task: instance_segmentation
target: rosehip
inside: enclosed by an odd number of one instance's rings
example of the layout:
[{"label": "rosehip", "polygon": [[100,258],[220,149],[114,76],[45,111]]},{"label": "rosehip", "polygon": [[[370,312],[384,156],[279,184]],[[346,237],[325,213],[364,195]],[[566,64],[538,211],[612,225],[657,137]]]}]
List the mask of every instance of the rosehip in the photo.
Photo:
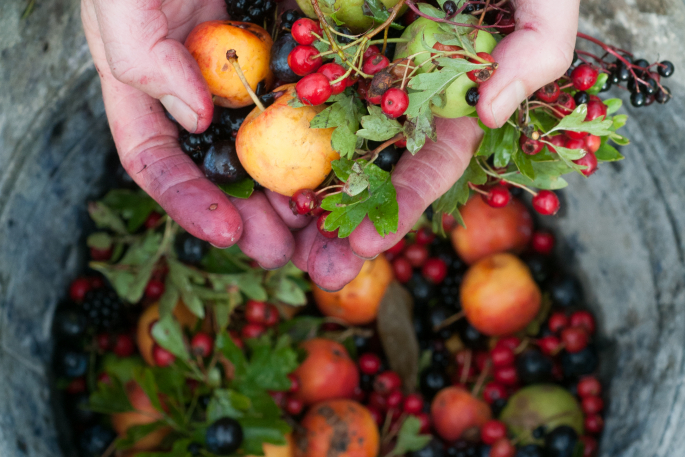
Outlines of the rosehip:
[{"label": "rosehip", "polygon": [[296,85],[296,90],[299,100],[304,104],[314,106],[320,105],[326,102],[333,92],[328,78],[324,75],[320,73],[313,73],[302,78]]},{"label": "rosehip", "polygon": [[324,63],[318,51],[315,47],[311,46],[298,45],[292,50],[288,56],[288,63],[293,72],[299,76],[304,76],[314,72]]},{"label": "rosehip", "polygon": [[328,80],[331,84],[332,94],[335,95],[342,93],[348,85],[348,78],[342,80],[334,84],[331,83],[343,76],[346,72],[344,68],[340,65],[336,63],[327,63],[318,69],[317,72],[323,74]]},{"label": "rosehip", "polygon": [[397,373],[393,371],[386,371],[377,375],[374,381],[374,390],[382,395],[386,395],[392,391],[401,388],[401,379]]},{"label": "rosehip", "polygon": [[524,153],[528,155],[533,155],[537,154],[543,150],[544,144],[541,142],[528,137],[522,133],[519,142],[521,148]]},{"label": "rosehip", "polygon": [[291,29],[292,36],[299,45],[311,45],[317,38],[311,33],[315,33],[319,36],[322,36],[322,31],[318,22],[308,18],[301,18],[294,23]]},{"label": "rosehip", "polygon": [[561,312],[555,312],[550,315],[548,322],[548,327],[550,331],[554,333],[558,333],[565,328],[569,327],[569,320],[565,313]]},{"label": "rosehip", "polygon": [[310,189],[299,189],[290,197],[289,206],[294,215],[305,215],[309,213],[318,205],[318,200],[315,192]]},{"label": "rosehip", "polygon": [[560,203],[555,193],[551,191],[547,190],[541,190],[533,197],[532,202],[533,207],[539,214],[546,215],[553,215],[557,213],[560,207]]},{"label": "rosehip", "polygon": [[587,331],[581,327],[569,327],[561,331],[561,339],[567,352],[572,353],[577,353],[586,348],[589,341],[589,337]]},{"label": "rosehip", "polygon": [[442,260],[438,258],[428,258],[422,268],[422,273],[424,277],[434,284],[438,284],[442,282],[447,275],[447,267],[446,263]]},{"label": "rosehip", "polygon": [[423,409],[424,403],[423,398],[418,394],[410,394],[404,397],[402,410],[406,413],[412,415],[421,413]]},{"label": "rosehip", "polygon": [[335,229],[334,231],[329,231],[325,229],[325,224],[326,218],[332,213],[328,212],[325,212],[318,217],[317,224],[317,228],[320,234],[329,239],[337,238],[339,229]]},{"label": "rosehip", "polygon": [[494,208],[502,208],[506,206],[511,200],[511,196],[510,192],[508,188],[502,185],[496,185],[490,189],[486,195],[481,195],[482,199],[490,206]]},{"label": "rosehip", "polygon": [[577,311],[571,314],[569,321],[571,327],[582,327],[591,335],[595,333],[596,325],[594,317],[589,311]]},{"label": "rosehip", "polygon": [[571,75],[571,79],[574,86],[577,90],[584,91],[589,89],[596,83],[598,75],[598,70],[594,68],[588,64],[581,64],[572,71]]},{"label": "rosehip", "polygon": [[368,75],[374,75],[381,71],[389,65],[389,59],[383,55],[379,54],[371,56],[363,61],[362,72]]},{"label": "rosehip", "polygon": [[[494,74],[495,70],[495,66],[490,66],[481,69],[473,70],[467,72],[467,76],[470,80],[474,82],[481,83],[486,81]],[[478,52],[477,55],[480,58],[490,63],[494,63],[495,61],[493,57],[489,53],[483,52]],[[473,59],[469,59],[469,62],[480,64],[483,62]]]},{"label": "rosehip", "polygon": [[553,234],[549,232],[543,231],[537,231],[533,233],[531,241],[531,246],[534,251],[544,255],[549,255],[552,251],[554,247],[555,243],[555,239]]},{"label": "rosehip", "polygon": [[586,377],[581,379],[578,383],[577,388],[578,394],[581,398],[591,396],[598,396],[602,393],[601,383],[594,377]]},{"label": "rosehip", "polygon": [[155,343],[152,350],[152,355],[156,366],[161,367],[167,367],[174,363],[176,357],[170,352]]},{"label": "rosehip", "polygon": [[418,268],[422,267],[428,258],[429,254],[428,249],[424,246],[414,244],[407,247],[404,252],[404,256],[408,259],[412,267]]},{"label": "rosehip", "polygon": [[200,332],[192,337],[190,344],[192,352],[196,355],[198,355],[201,357],[208,357],[212,352],[214,343],[212,339],[207,333]]},{"label": "rosehip", "polygon": [[376,355],[371,353],[366,353],[361,355],[358,361],[359,368],[362,373],[369,375],[373,375],[377,374],[381,367],[381,362],[380,358]]},{"label": "rosehip", "polygon": [[548,103],[552,103],[556,102],[559,97],[561,92],[559,86],[555,81],[544,86],[535,93],[538,99],[544,102]]},{"label": "rosehip", "polygon": [[600,397],[593,396],[589,396],[582,398],[581,405],[583,412],[587,415],[598,414],[604,409],[604,405],[603,401]]},{"label": "rosehip", "polygon": [[480,431],[481,441],[488,445],[492,445],[499,440],[506,437],[507,433],[507,429],[505,424],[498,420],[490,420],[483,424]]},{"label": "rosehip", "polygon": [[411,278],[413,273],[413,269],[411,264],[406,257],[400,256],[393,260],[392,263],[393,270],[395,277],[400,283],[404,283],[408,282]]},{"label": "rosehip", "polygon": [[586,150],[586,154],[582,158],[572,161],[576,164],[584,167],[580,172],[587,177],[588,177],[597,171],[598,165],[598,161],[594,153]]},{"label": "rosehip", "polygon": [[397,88],[390,88],[381,96],[381,107],[384,113],[391,119],[395,119],[403,115],[408,107],[409,101],[408,95],[404,90]]},{"label": "rosehip", "polygon": [[83,277],[75,279],[70,285],[69,290],[69,295],[72,300],[77,303],[83,301],[85,295],[88,291],[92,289],[91,281],[88,278]]}]

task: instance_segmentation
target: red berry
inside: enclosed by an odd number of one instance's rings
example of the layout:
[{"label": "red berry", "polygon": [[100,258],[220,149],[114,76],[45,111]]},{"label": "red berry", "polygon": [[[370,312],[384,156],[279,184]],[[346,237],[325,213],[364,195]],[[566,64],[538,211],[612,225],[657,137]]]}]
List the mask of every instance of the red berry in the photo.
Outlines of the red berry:
[{"label": "red berry", "polygon": [[70,394],[76,394],[81,393],[86,391],[86,383],[84,377],[80,377],[72,380],[66,388],[66,392]]},{"label": "red berry", "polygon": [[364,61],[372,57],[381,53],[380,49],[375,45],[370,45],[366,50],[363,55],[363,61]]},{"label": "red berry", "polygon": [[604,425],[604,421],[600,415],[595,414],[595,415],[586,416],[584,422],[584,427],[586,431],[590,433],[595,435],[600,433],[603,429]]},{"label": "red berry", "polygon": [[318,201],[316,193],[310,189],[299,189],[290,197],[289,206],[294,215],[305,215],[311,212],[314,208],[318,206]]},{"label": "red berry", "polygon": [[152,351],[153,360],[158,367],[167,367],[174,363],[175,359],[175,356],[167,350],[156,344],[154,344]]},{"label": "red berry", "polygon": [[267,305],[265,302],[253,300],[248,300],[245,306],[245,317],[248,322],[254,324],[264,324],[267,311]]},{"label": "red berry", "polygon": [[290,393],[295,393],[299,391],[300,389],[300,381],[298,377],[292,374],[289,374],[288,377],[291,381],[291,385],[288,391]]},{"label": "red berry", "polygon": [[105,384],[111,384],[111,379],[108,374],[109,373],[103,372],[97,376],[97,383],[100,384],[100,383]]},{"label": "red berry", "polygon": [[398,148],[406,148],[407,142],[406,137],[404,137],[396,142],[395,141],[395,146]]},{"label": "red berry", "polygon": [[70,285],[69,290],[69,295],[71,299],[75,302],[79,302],[83,301],[84,297],[87,292],[93,288],[89,279],[84,277],[76,278]]},{"label": "red berry", "polygon": [[104,280],[101,276],[96,276],[98,277],[94,277],[90,278],[91,288],[94,289],[102,288],[105,285]]},{"label": "red berry", "polygon": [[109,260],[111,257],[113,252],[111,248],[105,249],[99,249],[91,247],[90,252],[91,260],[100,262]]},{"label": "red berry", "polygon": [[98,334],[95,339],[96,343],[97,346],[99,350],[105,352],[109,350],[111,345],[111,338],[109,334],[105,333],[101,334]]},{"label": "red berry", "polygon": [[374,96],[367,95],[366,100],[370,103],[376,105],[380,105],[382,99],[382,95],[378,95]]},{"label": "red berry", "polygon": [[418,394],[409,394],[404,398],[402,410],[406,413],[412,415],[421,413],[423,409],[424,403],[423,398]]},{"label": "red berry", "polygon": [[190,344],[192,352],[196,355],[198,355],[201,357],[208,357],[212,353],[214,341],[207,333],[199,332],[192,338]]},{"label": "red berry", "polygon": [[[484,68],[467,72],[467,76],[470,80],[474,82],[481,83],[486,81],[494,74],[495,70],[493,67],[486,67]],[[477,56],[486,61],[490,63],[494,63],[495,59],[488,53],[484,52],[478,52]],[[474,59],[469,59],[469,62],[480,64],[483,63],[479,61]]]},{"label": "red berry", "polygon": [[493,365],[497,368],[513,366],[515,361],[515,355],[512,349],[504,346],[495,346],[490,353]]},{"label": "red berry", "polygon": [[263,325],[267,327],[272,327],[278,324],[280,320],[280,315],[278,309],[275,305],[271,304],[267,304]]},{"label": "red berry", "polygon": [[483,391],[483,398],[488,404],[492,404],[495,400],[507,398],[508,394],[507,390],[505,386],[499,383],[493,381],[486,384]]},{"label": "red berry", "polygon": [[421,425],[420,429],[420,433],[427,433],[430,431],[431,425],[431,419],[429,414],[427,413],[419,413],[414,415],[419,421]]},{"label": "red berry", "polygon": [[544,144],[541,142],[530,138],[523,134],[522,133],[519,142],[521,148],[524,153],[528,155],[533,155],[537,154],[543,150]]},{"label": "red berry", "polygon": [[144,223],[144,227],[147,229],[152,229],[156,227],[161,219],[162,219],[163,215],[158,212],[154,211],[148,215],[148,216]]},{"label": "red berry", "polygon": [[598,445],[597,440],[589,436],[585,435],[579,437],[579,441],[583,444],[583,452],[582,457],[596,457],[598,449]]},{"label": "red berry", "polygon": [[558,198],[554,192],[547,190],[541,190],[533,197],[532,202],[533,208],[539,213],[543,215],[553,215],[557,213],[559,209],[560,205]]},{"label": "red berry", "polygon": [[348,78],[342,80],[334,84],[331,83],[343,76],[346,72],[344,68],[340,65],[336,63],[328,63],[319,68],[317,72],[323,74],[328,79],[331,84],[332,94],[335,95],[342,93],[348,85]]},{"label": "red berry", "polygon": [[328,78],[324,75],[320,73],[313,73],[302,78],[296,85],[296,90],[299,100],[306,105],[316,106],[325,103],[332,94],[332,88]]},{"label": "red berry", "polygon": [[158,279],[151,279],[147,284],[144,293],[145,297],[151,301],[155,301],[160,299],[164,293],[165,289],[165,285],[164,282]]},{"label": "red berry", "polygon": [[322,31],[318,22],[308,18],[301,18],[294,23],[291,29],[292,36],[299,45],[312,45],[317,38],[311,33],[315,33],[319,36],[322,36]]},{"label": "red berry", "polygon": [[304,76],[314,72],[323,64],[322,56],[318,56],[319,52],[315,47],[311,46],[298,45],[292,50],[288,56],[288,63],[293,72],[299,76]]},{"label": "red berry", "polygon": [[598,396],[602,393],[601,383],[594,377],[586,377],[581,379],[578,383],[577,387],[578,395],[581,397]]},{"label": "red berry", "polygon": [[368,75],[374,75],[381,71],[389,65],[389,59],[383,55],[377,54],[364,59],[362,67],[362,72]]},{"label": "red berry", "polygon": [[543,231],[537,231],[533,233],[531,241],[531,246],[534,251],[544,255],[549,255],[553,250],[555,243],[555,239],[553,234],[549,232]]},{"label": "red berry", "polygon": [[565,131],[565,135],[570,138],[576,140],[581,140],[588,136],[588,132]]},{"label": "red berry", "polygon": [[594,396],[588,396],[581,399],[581,406],[584,414],[589,415],[598,414],[604,409],[604,405],[603,401],[600,397]]},{"label": "red berry", "polygon": [[334,231],[329,231],[325,229],[325,223],[326,219],[331,212],[325,212],[318,217],[317,223],[317,227],[320,234],[329,239],[337,238],[339,229],[336,228]]},{"label": "red berry", "polygon": [[576,353],[581,351],[586,348],[589,341],[589,336],[586,330],[581,327],[569,327],[561,331],[561,339],[567,352],[572,353]]},{"label": "red berry", "polygon": [[370,353],[365,353],[360,356],[358,362],[359,368],[362,373],[369,375],[373,375],[377,374],[380,369],[381,365],[381,360],[377,355]]},{"label": "red berry", "polygon": [[607,106],[600,100],[595,100],[591,99],[587,104],[587,114],[585,120],[587,122],[601,117],[603,119],[607,116]]},{"label": "red berry", "polygon": [[556,104],[554,107],[555,110],[554,115],[559,118],[561,118],[571,113],[576,107],[576,103],[573,97],[566,93],[562,92],[559,97]]},{"label": "red berry", "polygon": [[506,438],[502,438],[493,444],[490,450],[489,457],[514,457],[516,453],[516,449],[514,445]]},{"label": "red berry", "polygon": [[360,403],[364,403],[366,400],[366,392],[358,385],[356,386],[355,386],[352,394],[350,398],[351,399],[356,401]]},{"label": "red berry", "polygon": [[130,335],[126,334],[122,334],[116,336],[113,349],[114,354],[122,358],[131,356],[135,353],[136,349],[135,343],[133,339]]},{"label": "red berry", "polygon": [[594,153],[586,151],[586,153],[582,158],[572,161],[576,164],[584,167],[580,172],[587,177],[588,177],[597,171],[598,165],[598,161]]},{"label": "red berry", "polygon": [[283,407],[285,403],[286,399],[286,393],[281,391],[272,391],[268,393],[279,407]]},{"label": "red berry", "polygon": [[392,247],[387,250],[386,252],[391,254],[396,255],[400,254],[404,249],[406,243],[404,238],[402,238],[401,240]]},{"label": "red berry", "polygon": [[483,424],[480,431],[481,441],[488,445],[492,445],[499,440],[506,437],[507,433],[507,429],[505,424],[498,420],[490,420]]},{"label": "red berry", "polygon": [[560,339],[556,336],[552,335],[547,336],[543,337],[538,340],[538,345],[543,354],[550,356],[553,356],[557,354],[561,343]]},{"label": "red berry", "polygon": [[594,135],[589,135],[584,139],[585,145],[585,149],[593,153],[595,153],[600,148],[601,144],[601,137]]},{"label": "red berry", "polygon": [[426,227],[421,227],[416,233],[415,240],[416,244],[422,245],[426,245],[431,243],[435,238],[435,234],[430,228]]},{"label": "red berry", "polygon": [[559,85],[555,81],[544,86],[536,92],[537,98],[546,103],[552,103],[556,102],[559,97],[561,93]]},{"label": "red berry", "polygon": [[428,249],[424,246],[414,244],[407,247],[404,252],[404,256],[408,259],[412,267],[418,268],[422,267],[428,258],[429,254]]},{"label": "red berry", "polygon": [[239,335],[237,331],[231,330],[230,332],[229,330],[229,335],[232,341],[239,349],[243,349],[244,345],[242,340]]},{"label": "red berry", "polygon": [[494,379],[498,382],[507,386],[512,386],[518,384],[518,378],[517,373],[515,367],[511,366],[505,367],[499,367],[494,369]]},{"label": "red berry", "polygon": [[387,395],[386,400],[387,407],[390,409],[400,408],[404,398],[402,392],[398,389],[399,390],[394,390]]},{"label": "red berry", "polygon": [[556,146],[566,147],[565,146],[567,139],[568,138],[564,135],[557,135],[548,138],[549,144],[550,142],[553,146],[547,145],[548,149],[553,153],[557,153],[556,149],[553,147]]},{"label": "red berry", "polygon": [[293,416],[297,416],[303,411],[304,407],[304,403],[301,399],[294,397],[288,397],[285,402],[285,409],[287,413]]},{"label": "red berry", "polygon": [[511,199],[511,195],[509,189],[502,185],[496,185],[490,189],[486,195],[482,195],[482,199],[490,206],[494,208],[500,208],[505,207],[509,203]]},{"label": "red berry", "polygon": [[497,30],[500,34],[505,35],[511,34],[515,31],[516,23],[515,18],[511,15],[504,17],[502,12],[499,12],[495,21],[495,24],[497,24]]},{"label": "red berry", "polygon": [[489,352],[482,350],[480,351],[476,351],[474,355],[474,359],[475,365],[478,371],[482,372],[485,368],[487,363],[492,360]]},{"label": "red berry", "polygon": [[408,282],[411,278],[413,274],[413,269],[410,263],[406,258],[401,256],[393,260],[392,263],[393,270],[395,277],[400,283],[404,283]]},{"label": "red berry", "polygon": [[368,401],[369,406],[373,407],[379,411],[384,412],[387,410],[387,401],[385,396],[375,391],[374,391],[369,394]]},{"label": "red berry", "polygon": [[243,327],[241,331],[241,335],[242,339],[247,339],[256,338],[262,335],[266,330],[264,326],[257,324],[252,323],[248,323]]},{"label": "red berry", "polygon": [[438,258],[428,258],[422,268],[422,273],[424,277],[434,284],[438,284],[442,282],[447,275],[447,267],[446,263],[442,260]]},{"label": "red berry", "polygon": [[577,311],[571,314],[569,321],[571,327],[582,327],[591,335],[595,333],[596,325],[595,320],[593,315],[588,311],[580,310],[582,311]]},{"label": "red berry", "polygon": [[384,421],[384,417],[381,411],[380,411],[376,408],[370,405],[366,407],[368,411],[375,422],[379,427],[383,425]]},{"label": "red berry", "polygon": [[571,75],[571,79],[573,84],[576,89],[580,91],[584,91],[589,89],[596,83],[598,75],[598,70],[594,68],[588,64],[581,64],[572,71]]},{"label": "red berry", "polygon": [[[406,13],[403,17],[404,22],[405,26],[409,26],[410,25],[414,22],[420,17],[417,13],[410,9]],[[419,3],[424,3],[422,2],[416,2]]]},{"label": "red berry", "polygon": [[386,395],[394,390],[400,389],[402,384],[401,379],[397,373],[393,371],[386,371],[377,375],[374,381],[374,390],[382,395]]},{"label": "red berry", "polygon": [[496,346],[502,346],[510,348],[512,350],[516,350],[521,344],[521,339],[515,336],[506,336],[508,337],[503,337],[498,340],[496,344]]},{"label": "red berry", "polygon": [[408,107],[409,101],[408,95],[404,90],[397,88],[390,88],[383,93],[381,100],[381,107],[384,113],[390,118],[395,119],[403,115]]},{"label": "red berry", "polygon": [[554,333],[558,333],[565,328],[569,326],[569,320],[565,313],[561,312],[555,312],[550,315],[548,322],[548,328]]}]

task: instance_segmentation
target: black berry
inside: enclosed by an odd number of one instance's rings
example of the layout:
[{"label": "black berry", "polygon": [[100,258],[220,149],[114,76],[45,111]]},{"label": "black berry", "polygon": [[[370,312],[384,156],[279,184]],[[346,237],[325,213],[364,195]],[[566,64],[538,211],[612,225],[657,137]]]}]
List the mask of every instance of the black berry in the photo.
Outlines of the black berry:
[{"label": "black berry", "polygon": [[80,457],[100,457],[116,437],[116,435],[114,431],[101,425],[94,425],[94,426],[87,428],[82,434],[79,440]]},{"label": "black berry", "polygon": [[642,92],[633,92],[631,95],[630,99],[631,105],[638,108],[644,106],[646,102],[647,97],[644,91],[640,91]]},{"label": "black berry", "polygon": [[232,21],[250,22],[263,25],[264,20],[272,15],[276,5],[276,0],[226,0],[227,11]]},{"label": "black berry", "polygon": [[62,349],[55,355],[55,370],[59,375],[70,378],[74,378],[82,376],[87,372],[89,357],[85,352],[69,349]]},{"label": "black berry", "polygon": [[573,353],[569,353],[566,351],[562,351],[561,356],[561,364],[563,373],[566,378],[577,377],[592,374],[596,369],[598,365],[598,357],[595,347],[589,346],[579,352]]},{"label": "black berry", "polygon": [[457,10],[457,6],[455,2],[451,0],[447,0],[443,5],[443,9],[447,15],[449,17],[455,14]]},{"label": "black berry", "polygon": [[288,64],[288,56],[293,49],[298,45],[290,33],[288,33],[279,37],[274,43],[271,49],[271,58],[270,67],[276,78],[285,83],[293,83],[299,81],[300,77],[296,74],[293,71]]},{"label": "black berry", "polygon": [[390,145],[381,151],[378,156],[374,162],[374,164],[386,172],[390,172],[400,159],[401,155],[401,151],[397,149],[394,145]]},{"label": "black berry", "polygon": [[174,242],[175,251],[180,261],[189,264],[196,264],[200,262],[204,256],[209,250],[210,246],[207,242],[199,239],[187,233],[183,233],[176,236],[175,243]]},{"label": "black berry", "polygon": [[110,331],[119,327],[122,322],[122,303],[115,291],[106,287],[94,289],[87,292],[84,298],[83,309],[89,325],[99,331],[106,330]]},{"label": "black berry", "polygon": [[237,109],[226,109],[221,112],[220,119],[220,124],[227,130],[231,132],[235,136],[245,119],[253,109],[250,105],[248,107]]},{"label": "black berry", "polygon": [[573,457],[575,448],[578,441],[578,436],[575,430],[571,426],[562,425],[553,430],[545,436],[544,453],[546,457]]},{"label": "black berry", "polygon": [[670,100],[671,96],[670,89],[665,86],[661,86],[663,87],[655,94],[655,99],[657,103],[664,104],[668,102]]},{"label": "black berry", "polygon": [[585,104],[589,102],[590,98],[589,94],[587,92],[583,91],[579,91],[574,95],[574,99],[576,103],[576,105]]},{"label": "black berry", "polygon": [[465,98],[466,99],[466,103],[470,106],[476,106],[479,100],[479,92],[477,87],[472,87],[467,90]]},{"label": "black berry", "polygon": [[235,147],[235,143],[231,140],[223,140],[215,143],[207,150],[200,168],[208,179],[217,184],[225,184],[236,183],[248,177],[247,173],[239,161]]},{"label": "black berry", "polygon": [[430,366],[421,373],[420,380],[420,384],[421,392],[426,399],[431,399],[442,389],[450,385],[450,381],[443,368],[439,366]]},{"label": "black berry", "polygon": [[671,76],[674,72],[674,66],[672,62],[668,61],[663,61],[657,66],[657,70],[659,74],[663,77],[667,78]]},{"label": "black berry", "polygon": [[529,349],[519,356],[516,361],[516,367],[519,380],[525,385],[548,382],[552,380],[552,373],[553,365],[552,361],[537,349]]},{"label": "black berry", "polygon": [[420,450],[407,453],[408,457],[443,457],[445,454],[445,450],[443,444],[440,440],[433,438],[424,448]]},{"label": "black berry", "polygon": [[70,306],[56,311],[53,321],[53,334],[58,341],[76,341],[82,337],[86,332],[88,320],[84,313],[78,308],[74,306]]},{"label": "black berry", "polygon": [[563,275],[554,278],[550,281],[548,289],[554,305],[565,308],[577,306],[581,304],[583,298],[582,287],[576,277],[569,275]]},{"label": "black berry", "polygon": [[243,431],[241,426],[235,419],[224,417],[216,421],[207,429],[205,438],[207,449],[211,452],[218,455],[223,456],[229,455],[238,450],[243,440]]}]

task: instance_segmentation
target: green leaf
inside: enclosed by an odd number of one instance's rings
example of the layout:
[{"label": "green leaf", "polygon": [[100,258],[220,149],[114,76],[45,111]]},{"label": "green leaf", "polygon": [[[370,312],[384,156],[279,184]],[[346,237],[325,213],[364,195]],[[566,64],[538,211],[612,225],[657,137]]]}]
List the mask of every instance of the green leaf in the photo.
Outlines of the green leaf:
[{"label": "green leaf", "polygon": [[609,137],[613,142],[621,146],[624,146],[630,144],[630,141],[625,137],[621,135],[614,133],[612,133]]},{"label": "green leaf", "polygon": [[249,198],[252,194],[254,190],[254,180],[251,178],[247,178],[235,183],[217,185],[220,189],[230,196],[245,199]]},{"label": "green leaf", "polygon": [[415,77],[409,82],[408,87],[413,90],[417,91],[409,94],[409,105],[405,114],[410,118],[418,116],[421,109],[424,105],[428,104],[433,97],[441,93],[454,81],[462,74],[445,68],[441,71],[421,74]]},{"label": "green leaf", "polygon": [[337,127],[331,136],[331,147],[343,157],[351,157],[354,155],[358,139],[354,131],[352,131],[348,125]]},{"label": "green leaf", "polygon": [[291,380],[286,376],[298,367],[297,354],[289,345],[291,340],[286,336],[281,336],[273,349],[268,338],[262,338],[249,340],[248,344],[252,350],[252,354],[245,374],[246,382],[265,390],[272,391],[286,391],[291,387]]},{"label": "green leaf", "polygon": [[165,283],[165,287],[164,292],[162,296],[159,301],[159,310],[160,316],[166,316],[171,315],[178,302],[180,297],[180,293],[178,289],[169,276],[167,276]]},{"label": "green leaf", "polygon": [[407,140],[407,149],[410,153],[415,154],[425,145],[426,138],[430,138],[433,142],[437,141],[437,135],[434,117],[428,103],[420,109],[418,116],[406,119],[404,126],[404,134]]},{"label": "green leaf", "polygon": [[125,437],[117,441],[116,448],[120,450],[128,449],[134,446],[139,441],[159,429],[166,426],[165,421],[157,421],[152,423],[140,425],[134,425],[127,429]]},{"label": "green leaf", "polygon": [[445,12],[442,10],[434,7],[426,3],[417,3],[416,5],[421,12],[427,15],[435,18],[444,19],[446,16]]},{"label": "green leaf", "polygon": [[[362,11],[365,16],[372,17],[377,24],[382,24],[389,18],[390,14],[387,10],[384,4],[379,0],[364,0],[362,7]],[[401,30],[405,28],[400,25],[393,22],[390,27],[396,29]]]},{"label": "green leaf", "polygon": [[608,162],[621,160],[625,157],[620,154],[618,150],[613,147],[605,142],[600,146],[600,147],[595,153],[597,160],[601,162]]},{"label": "green leaf", "polygon": [[494,154],[494,166],[500,168],[506,167],[510,160],[512,155],[518,148],[518,140],[520,133],[515,127],[506,122],[502,127],[495,129],[490,129],[479,121],[479,125],[484,131],[484,137],[475,155],[485,157],[489,157]]},{"label": "green leaf", "polygon": [[622,99],[618,98],[613,98],[611,99],[603,100],[603,102],[607,107],[607,116],[611,115],[619,110],[623,103]]},{"label": "green leaf", "polygon": [[359,128],[359,122],[363,105],[355,96],[345,93],[338,96],[337,101],[313,118],[310,124],[310,128],[337,128],[333,133],[331,141],[332,147],[344,157],[351,157],[354,153],[357,142],[357,137],[355,133]]},{"label": "green leaf", "polygon": [[[397,231],[399,210],[396,199],[396,192],[390,178],[390,173],[386,172],[375,166],[366,166],[367,162],[363,160],[358,160],[359,165],[364,168],[369,178],[369,190],[356,197],[349,197],[342,193],[328,196],[324,199],[321,206],[332,213],[326,218],[325,229],[332,231],[339,229],[339,237],[344,238],[350,235],[352,231],[356,228],[367,215],[380,235],[384,236],[389,233]],[[346,159],[341,159],[333,162],[334,169],[339,179],[346,182],[351,172],[353,162]],[[348,200],[352,198],[356,200]]]},{"label": "green leaf", "polygon": [[577,160],[585,156],[586,151],[582,149],[571,149],[559,146],[554,146],[556,151],[559,156],[567,160]]},{"label": "green leaf", "polygon": [[315,337],[324,321],[324,318],[305,316],[301,316],[283,322],[278,326],[278,334],[287,334],[295,344],[305,340]]},{"label": "green leaf", "polygon": [[154,374],[150,368],[142,367],[134,372],[134,377],[136,381],[143,390],[154,408],[158,411],[163,413],[164,411],[160,401]]},{"label": "green leaf", "polygon": [[292,306],[302,306],[306,304],[306,298],[305,291],[301,285],[279,269],[275,274],[270,277],[267,284],[269,294],[273,299]]},{"label": "green leaf", "polygon": [[442,57],[437,59],[436,59],[439,66],[452,70],[459,73],[465,73],[474,70],[488,67],[488,64],[473,63],[463,58]]},{"label": "green leaf", "polygon": [[369,115],[361,117],[361,124],[363,128],[357,131],[356,135],[363,138],[374,141],[381,142],[389,140],[402,131],[402,125],[396,120],[390,119],[385,115],[380,107],[371,105],[368,107]]},{"label": "green leaf", "polygon": [[113,239],[108,233],[104,232],[95,232],[88,236],[86,243],[88,247],[94,248],[100,250],[107,250],[111,248],[113,243]]},{"label": "green leaf", "polygon": [[111,377],[110,383],[103,383],[101,382],[97,384],[97,390],[89,396],[88,410],[104,414],[112,414],[133,411],[134,409],[127,397],[126,391],[121,381],[116,377]]},{"label": "green leaf", "polygon": [[235,372],[235,377],[243,377],[247,368],[247,361],[244,352],[236,346],[229,334],[224,331],[217,336],[215,343],[215,347],[224,357],[230,361],[234,368]]},{"label": "green leaf", "polygon": [[288,105],[291,107],[295,108],[299,108],[307,106],[300,101],[298,97],[294,97],[288,101]]},{"label": "green leaf", "polygon": [[421,424],[420,420],[414,416],[408,416],[403,422],[397,437],[397,442],[394,448],[391,452],[391,455],[403,455],[409,452],[419,451],[428,445],[432,438],[431,434],[420,434]]},{"label": "green leaf", "polygon": [[136,191],[125,189],[114,189],[107,193],[102,202],[115,211],[124,219],[128,221],[127,228],[129,232],[134,232],[142,226],[151,212],[156,211],[162,213],[163,211],[159,205],[147,194],[143,190]]},{"label": "green leaf", "polygon": [[241,446],[242,452],[251,455],[264,455],[263,443],[270,443],[279,445],[286,444],[285,435],[291,432],[291,427],[283,420],[276,418],[266,418],[251,417],[238,420],[243,430],[243,442]]},{"label": "green leaf", "polygon": [[121,358],[110,352],[103,354],[101,361],[101,370],[111,376],[109,377],[115,377],[123,384],[134,378],[134,371],[139,368],[144,366],[143,360],[138,356],[136,356]]},{"label": "green leaf", "polygon": [[118,234],[123,235],[128,234],[128,231],[122,219],[111,209],[103,203],[99,202],[92,202],[88,204],[88,211],[92,220],[93,220],[98,228],[111,230]]},{"label": "green leaf", "polygon": [[535,179],[535,171],[532,164],[531,158],[519,149],[517,149],[512,156],[512,159],[520,172],[525,176],[533,180]]},{"label": "green leaf", "polygon": [[604,85],[608,78],[608,73],[600,73],[598,76],[596,81],[594,85],[590,88],[585,91],[589,94],[594,95],[595,95],[599,93]]},{"label": "green leaf", "polygon": [[204,304],[201,299],[197,294],[195,289],[191,281],[195,280],[204,281],[202,276],[198,277],[192,269],[177,261],[169,259],[168,263],[170,279],[178,290],[185,304],[191,312],[201,319],[205,317]]},{"label": "green leaf", "polygon": [[611,128],[614,132],[622,127],[626,124],[628,117],[627,115],[617,115],[613,117],[612,122],[612,128]]},{"label": "green leaf", "polygon": [[152,328],[152,335],[154,339],[159,345],[184,361],[188,361],[190,357],[185,344],[181,327],[179,323],[171,316],[166,316],[159,319]]},{"label": "green leaf", "polygon": [[228,417],[236,419],[242,418],[251,407],[251,402],[249,398],[233,390],[227,389],[215,389],[207,409],[207,421],[211,423],[223,417]]},{"label": "green leaf", "polygon": [[587,132],[594,135],[601,136],[605,136],[611,133],[612,120],[599,118],[593,120],[588,122],[584,121],[587,114],[587,104],[580,104],[573,112],[561,119],[559,123],[546,134],[556,131],[564,130],[578,132]]},{"label": "green leaf", "polygon": [[444,194],[431,205],[436,213],[450,214],[454,216],[457,220],[461,221],[461,217],[458,210],[459,205],[463,205],[468,201],[470,193],[468,183],[472,183],[476,185],[484,184],[487,180],[487,176],[478,163],[475,157],[470,160],[469,165],[456,183]]}]

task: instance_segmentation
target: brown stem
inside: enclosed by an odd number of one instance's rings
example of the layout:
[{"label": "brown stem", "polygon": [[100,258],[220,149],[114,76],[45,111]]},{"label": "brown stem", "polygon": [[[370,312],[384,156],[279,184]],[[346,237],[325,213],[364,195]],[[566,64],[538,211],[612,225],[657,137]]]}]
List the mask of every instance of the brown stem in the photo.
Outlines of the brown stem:
[{"label": "brown stem", "polygon": [[403,134],[399,133],[392,138],[386,141],[372,151],[359,158],[365,160],[370,158],[369,164],[373,162],[381,151],[390,145],[396,143],[404,138]]},{"label": "brown stem", "polygon": [[226,58],[231,64],[234,68],[242,84],[243,84],[249,95],[256,105],[262,112],[266,109],[250,86],[244,75],[240,66],[238,62],[238,57],[234,49],[231,49],[226,52]]},{"label": "brown stem", "polygon": [[470,369],[472,358],[472,351],[468,349],[468,353],[466,361],[462,369],[462,371],[460,377],[460,382],[461,384],[465,384],[467,382],[468,378],[468,374]]},{"label": "brown stem", "polygon": [[464,311],[461,311],[447,318],[434,327],[434,331],[437,332],[446,327],[456,322],[464,317],[465,317],[465,315]]},{"label": "brown stem", "polygon": [[484,368],[480,374],[472,390],[472,395],[475,397],[479,396],[481,388],[482,388],[485,381],[489,373],[491,366],[491,360],[487,359],[486,363]]}]

